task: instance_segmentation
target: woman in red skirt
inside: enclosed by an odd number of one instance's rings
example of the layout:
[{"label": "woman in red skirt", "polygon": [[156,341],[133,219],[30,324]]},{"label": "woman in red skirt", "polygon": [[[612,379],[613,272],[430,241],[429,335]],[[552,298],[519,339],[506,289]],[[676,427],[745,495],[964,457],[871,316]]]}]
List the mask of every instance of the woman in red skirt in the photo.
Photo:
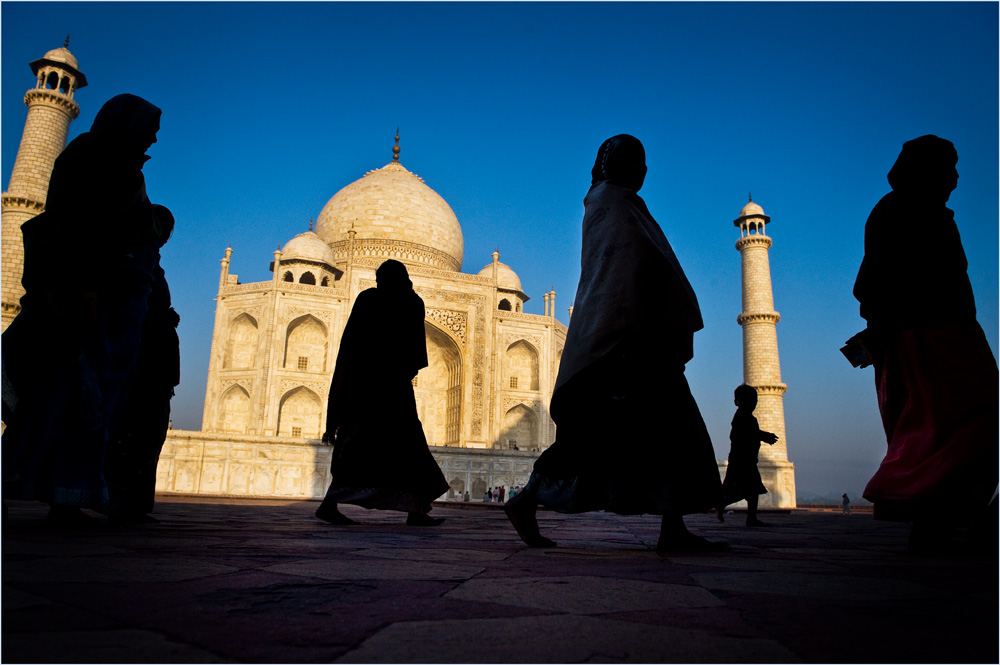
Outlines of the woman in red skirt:
[{"label": "woman in red skirt", "polygon": [[974,297],[967,273],[967,262],[952,210],[945,206],[958,181],[957,153],[952,143],[930,134],[907,142],[888,176],[892,190],[872,210],[865,227],[865,256],[853,291],[868,326],[866,341],[873,359],[878,402],[888,443],[887,454],[863,495],[875,505],[875,519],[913,520],[910,549],[922,551],[944,549],[965,515],[994,529],[998,470],[998,371],[996,361],[977,319]]}]

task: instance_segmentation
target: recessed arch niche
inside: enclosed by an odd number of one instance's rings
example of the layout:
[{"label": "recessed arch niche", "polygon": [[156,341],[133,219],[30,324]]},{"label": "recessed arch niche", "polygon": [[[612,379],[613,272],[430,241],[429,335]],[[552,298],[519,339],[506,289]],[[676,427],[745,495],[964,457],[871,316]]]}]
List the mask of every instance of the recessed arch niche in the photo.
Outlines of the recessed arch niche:
[{"label": "recessed arch niche", "polygon": [[429,445],[458,445],[460,438],[462,383],[462,354],[457,344],[449,335],[425,320],[424,325],[429,367],[421,369],[416,378],[414,389],[418,414]]},{"label": "recessed arch niche", "polygon": [[322,405],[318,396],[308,388],[300,387],[291,390],[283,396],[280,402],[277,428],[277,437],[292,437],[319,438],[321,434],[321,427]]}]

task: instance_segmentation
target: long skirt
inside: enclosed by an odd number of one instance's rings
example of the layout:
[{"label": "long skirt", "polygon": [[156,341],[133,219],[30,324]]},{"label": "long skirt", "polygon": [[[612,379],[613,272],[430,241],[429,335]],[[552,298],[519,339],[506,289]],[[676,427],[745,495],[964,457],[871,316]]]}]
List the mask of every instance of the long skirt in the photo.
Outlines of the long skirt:
[{"label": "long skirt", "polygon": [[716,509],[722,497],[721,482],[711,440],[683,372],[683,364],[649,359],[639,364],[620,351],[615,351],[582,372],[563,387],[557,419],[557,439],[536,461],[530,483],[537,489],[539,503],[560,512],[573,513],[604,510],[622,514],[688,514]]},{"label": "long skirt", "polygon": [[119,415],[119,400],[136,358],[150,284],[140,276],[124,281],[117,292],[100,294],[96,321],[67,331],[64,318],[55,318],[47,307],[27,305],[3,334],[3,354],[14,405],[3,438],[3,494],[4,498],[33,499],[53,504],[104,510],[110,498],[103,468],[110,431]]},{"label": "long skirt", "polygon": [[998,475],[998,373],[997,364],[979,324],[975,322],[931,328],[899,331],[875,358],[875,376],[878,401],[888,445],[885,458],[865,489],[864,497],[875,504],[875,517],[883,519],[911,519],[918,511],[936,508],[975,509],[987,506],[997,487]]},{"label": "long skirt", "polygon": [[425,513],[431,509],[431,502],[449,491],[449,485],[429,450],[417,412],[411,382],[404,380],[379,385],[377,390],[368,394],[379,396],[377,402],[360,406],[338,430],[331,464],[332,482],[323,502],[354,504],[365,508]]}]

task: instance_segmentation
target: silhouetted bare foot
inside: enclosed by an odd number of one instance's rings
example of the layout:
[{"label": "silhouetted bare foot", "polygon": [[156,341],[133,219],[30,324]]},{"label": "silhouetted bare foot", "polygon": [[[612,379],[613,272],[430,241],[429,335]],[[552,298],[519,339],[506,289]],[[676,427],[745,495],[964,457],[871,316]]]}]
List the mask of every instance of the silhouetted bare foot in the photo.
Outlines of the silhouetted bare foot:
[{"label": "silhouetted bare foot", "polygon": [[316,517],[333,525],[340,526],[344,526],[359,525],[360,523],[351,519],[344,515],[335,508],[324,507],[322,504],[316,511]]},{"label": "silhouetted bare foot", "polygon": [[541,535],[536,516],[537,505],[533,504],[519,493],[504,505],[504,511],[509,520],[524,543],[530,547],[549,548],[558,546],[555,542]]},{"label": "silhouetted bare foot", "polygon": [[444,518],[433,518],[426,514],[422,513],[416,513],[410,512],[407,517],[406,524],[408,526],[437,526],[441,524],[445,521]]},{"label": "silhouetted bare foot", "polygon": [[727,543],[710,541],[685,531],[665,535],[661,533],[656,548],[656,552],[728,552],[732,549]]},{"label": "silhouetted bare foot", "polygon": [[66,531],[111,532],[120,530],[118,526],[108,521],[90,516],[77,507],[55,505],[50,507],[50,510],[45,519],[45,523],[48,528],[58,531]]}]

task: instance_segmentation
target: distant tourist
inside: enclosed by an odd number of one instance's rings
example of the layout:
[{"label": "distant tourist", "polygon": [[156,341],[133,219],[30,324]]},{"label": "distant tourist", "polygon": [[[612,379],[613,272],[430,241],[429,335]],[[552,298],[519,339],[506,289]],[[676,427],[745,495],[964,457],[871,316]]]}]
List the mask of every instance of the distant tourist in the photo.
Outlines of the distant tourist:
[{"label": "distant tourist", "polygon": [[847,494],[843,492],[842,499],[842,510],[843,514],[852,515],[851,502]]},{"label": "distant tourist", "polygon": [[874,504],[874,518],[913,521],[909,547],[916,552],[949,550],[956,527],[968,518],[995,550],[997,543],[996,489],[998,482],[998,373],[996,361],[977,319],[975,301],[967,270],[968,265],[953,212],[946,205],[958,182],[957,153],[952,143],[931,134],[906,142],[887,178],[892,189],[873,209],[865,225],[864,256],[853,291],[868,329],[861,335],[873,360],[877,397],[888,444],[887,454],[862,495]]},{"label": "distant tourist", "polygon": [[107,510],[110,496],[104,473],[109,434],[118,416],[127,379],[133,374],[154,277],[151,264],[141,260],[142,249],[157,240],[158,232],[142,169],[160,126],[161,110],[140,97],[124,94],[111,98],[98,112],[89,131],[77,136],[56,159],[49,183],[45,212],[23,223],[24,254],[22,310],[2,336],[3,363],[9,390],[4,392],[3,497],[38,500],[49,504],[48,525],[62,530],[105,528],[103,524],[80,509]]},{"label": "distant tourist", "polygon": [[748,507],[746,525],[750,527],[761,527],[767,525],[757,518],[759,495],[767,493],[757,467],[761,441],[773,445],[777,440],[777,435],[760,429],[756,418],[753,414],[758,402],[758,396],[755,388],[746,384],[742,384],[734,390],[734,401],[738,409],[732,421],[730,437],[731,447],[725,479],[723,483],[724,503],[718,507],[717,514],[719,521],[724,521],[725,506],[745,499]]},{"label": "distant tourist", "polygon": [[372,509],[403,511],[407,513],[406,524],[412,526],[436,526],[444,520],[429,517],[432,501],[451,490],[430,452],[417,414],[412,379],[420,369],[428,365],[424,328],[425,304],[414,291],[405,266],[396,260],[386,260],[376,271],[376,287],[365,290],[358,295],[343,334],[330,390],[326,430],[323,439],[334,444],[331,466],[332,482],[315,516],[334,525],[352,525],[358,523],[339,512],[338,504],[345,503]]},{"label": "distant tourist", "polygon": [[650,214],[638,192],[646,177],[645,152],[640,140],[623,133],[602,143],[592,170],[592,183],[584,201],[581,273],[573,313],[551,403],[551,414],[558,427],[558,439],[537,458],[529,482],[504,508],[519,536],[531,547],[550,547],[556,544],[540,534],[535,512],[540,504],[567,514],[604,510],[618,514],[662,514],[658,551],[721,551],[729,548],[688,532],[682,515],[716,509],[723,495],[711,440],[684,375],[684,364],[693,357],[693,333],[703,327],[698,301],[663,231]]}]

